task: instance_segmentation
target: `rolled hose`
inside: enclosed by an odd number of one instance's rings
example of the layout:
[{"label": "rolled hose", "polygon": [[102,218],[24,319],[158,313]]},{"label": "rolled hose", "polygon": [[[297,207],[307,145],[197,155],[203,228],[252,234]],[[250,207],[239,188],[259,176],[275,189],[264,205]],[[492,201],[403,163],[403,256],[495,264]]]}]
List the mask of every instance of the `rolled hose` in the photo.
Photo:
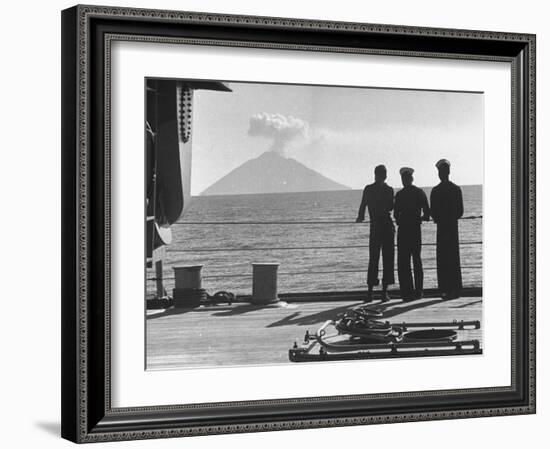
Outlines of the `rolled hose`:
[{"label": "rolled hose", "polygon": [[207,299],[208,303],[212,304],[223,303],[227,303],[230,305],[234,302],[236,298],[235,294],[230,292],[224,291],[219,291],[212,295],[207,294]]},{"label": "rolled hose", "polygon": [[362,336],[360,337],[371,341],[359,340],[359,343],[346,344],[330,343],[322,339],[326,334],[326,328],[331,325],[336,327],[337,323],[331,320],[327,320],[316,332],[316,339],[319,344],[325,348],[334,351],[349,351],[365,349],[370,349],[373,344],[397,343],[402,340],[403,333],[402,329],[398,327],[392,328],[391,332],[387,335],[374,335]]},{"label": "rolled hose", "polygon": [[384,342],[394,341],[394,337],[402,334],[402,329],[396,326],[392,326],[389,322],[384,322],[373,320],[361,320],[349,318],[344,318],[337,321],[334,325],[340,334],[347,334],[354,337],[372,339],[378,340]]}]

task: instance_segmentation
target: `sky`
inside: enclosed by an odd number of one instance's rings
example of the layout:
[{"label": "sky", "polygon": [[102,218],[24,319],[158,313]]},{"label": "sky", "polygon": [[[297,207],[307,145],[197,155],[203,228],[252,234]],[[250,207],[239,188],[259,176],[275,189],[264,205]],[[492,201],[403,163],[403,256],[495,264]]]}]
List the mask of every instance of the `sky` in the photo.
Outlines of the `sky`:
[{"label": "sky", "polygon": [[386,165],[388,172],[387,184],[396,187],[401,187],[399,168],[406,166],[414,168],[415,185],[430,186],[439,183],[435,162],[443,157],[451,161],[451,180],[460,185],[483,184],[483,93],[474,93],[347,87],[241,83],[228,82],[232,92],[194,91],[192,140],[193,150],[191,193],[197,195],[236,167],[266,151],[272,150],[293,158],[333,180],[354,189],[361,189],[373,180],[374,166],[381,164]]}]

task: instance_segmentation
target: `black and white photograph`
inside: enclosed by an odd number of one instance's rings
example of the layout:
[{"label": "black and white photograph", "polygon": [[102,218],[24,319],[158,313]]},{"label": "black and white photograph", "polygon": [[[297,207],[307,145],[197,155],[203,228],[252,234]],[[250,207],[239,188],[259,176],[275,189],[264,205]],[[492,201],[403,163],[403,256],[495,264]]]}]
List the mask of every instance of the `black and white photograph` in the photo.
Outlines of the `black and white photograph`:
[{"label": "black and white photograph", "polygon": [[144,215],[146,370],[162,370],[420,357],[477,356],[483,355],[483,290],[484,92],[362,86],[312,85],[153,77],[144,79],[144,139],[146,152]]},{"label": "black and white photograph", "polygon": [[116,0],[79,4],[66,0],[3,3],[2,42],[2,259],[2,421],[1,448],[68,449],[80,443],[96,449],[345,449],[349,446],[398,449],[526,449],[548,439],[550,391],[543,380],[550,375],[550,333],[544,330],[549,313],[550,232],[550,178],[543,169],[550,165],[550,90],[550,32],[546,2],[401,0],[382,2],[290,0]]},{"label": "black and white photograph", "polygon": [[[291,2],[285,13],[280,2],[239,11],[233,3],[191,7],[188,1],[171,7],[71,5],[61,11],[61,85],[44,74],[42,94],[61,93],[61,167],[46,169],[52,153],[36,145],[37,167],[51,181],[60,173],[60,267],[61,308],[37,296],[30,314],[10,314],[8,333],[16,325],[31,343],[27,351],[7,340],[20,357],[6,357],[28,391],[17,391],[15,406],[33,417],[51,392],[46,378],[36,378],[37,366],[47,367],[61,394],[61,436],[74,443],[155,440],[157,445],[181,444],[172,438],[189,437],[189,443],[225,438],[229,445],[257,445],[256,431],[267,446],[317,444],[338,448],[348,440],[411,447],[463,446],[471,441],[519,448],[542,428],[537,405],[537,349],[536,314],[537,218],[536,145],[537,93],[538,33],[545,33],[541,14],[529,21],[528,5],[495,16],[493,6],[442,8],[407,3],[360,6]],[[35,238],[24,251],[16,237],[42,235],[42,242],[54,241],[45,218],[53,197],[20,177],[34,157],[23,147],[9,143],[7,152],[21,154],[23,163],[6,165],[13,179],[8,194],[22,186],[30,192],[19,214],[6,209],[30,225],[7,235],[21,257],[8,262],[26,278],[21,282],[8,275],[8,283],[20,290],[31,281],[46,292],[53,251],[38,251]],[[8,83],[19,107],[6,109],[23,117],[30,111],[19,95],[37,84],[16,71],[28,89]],[[51,343],[61,347],[59,364],[47,354]],[[45,340],[45,327],[57,332],[58,343]],[[12,58],[37,77],[25,58]],[[28,135],[11,127],[7,139]],[[14,439],[30,432],[14,428]],[[39,104],[51,109],[54,99]],[[40,397],[28,405],[24,398]]]}]

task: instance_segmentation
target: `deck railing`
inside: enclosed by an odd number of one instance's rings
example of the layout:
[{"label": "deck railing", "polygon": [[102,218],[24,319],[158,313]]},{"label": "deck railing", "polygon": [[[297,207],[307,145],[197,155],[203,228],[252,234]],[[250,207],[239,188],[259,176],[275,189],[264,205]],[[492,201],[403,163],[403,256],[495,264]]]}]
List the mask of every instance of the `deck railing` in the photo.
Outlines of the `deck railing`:
[{"label": "deck railing", "polygon": [[[299,246],[271,246],[251,247],[245,246],[221,248],[217,247],[167,248],[166,253],[196,254],[201,253],[222,253],[232,252],[239,253],[275,251],[291,251],[342,250],[364,249],[369,248],[368,243],[358,245],[319,245]],[[329,226],[358,226],[354,221],[339,221],[335,220],[315,221],[302,221],[283,220],[279,221],[178,221],[172,226],[198,226],[202,225],[215,226],[266,226],[275,225],[302,226],[306,225]],[[331,275],[361,273],[366,275],[366,266],[357,269],[329,270],[311,270],[303,269],[299,271],[279,271],[278,276],[286,276]],[[242,278],[251,278],[253,273],[210,274],[203,275],[203,279]],[[460,242],[460,247],[483,245],[481,240],[469,240]],[[462,270],[482,270],[482,264],[462,264]],[[483,215],[471,215],[460,218],[462,220],[481,220]],[[188,259],[178,259],[169,261],[171,266],[188,262]],[[151,273],[145,278],[149,282],[154,282],[159,279]],[[422,242],[422,246],[432,247],[436,245],[436,241]],[[425,266],[423,271],[430,271],[437,270],[437,266]],[[174,276],[163,276],[163,280],[170,281],[174,280]],[[362,223],[369,223],[369,220]]]},{"label": "deck railing", "polygon": [[[331,225],[358,225],[355,221],[332,220],[334,221],[327,220],[319,221],[310,220],[304,221],[287,220],[277,221],[184,221],[176,221],[173,225],[275,225],[273,224],[282,225],[308,225],[312,224]],[[470,215],[461,217],[460,220],[471,220],[482,219],[483,215]],[[364,220],[362,224],[369,224],[370,220]],[[425,222],[429,224],[434,222]]]}]

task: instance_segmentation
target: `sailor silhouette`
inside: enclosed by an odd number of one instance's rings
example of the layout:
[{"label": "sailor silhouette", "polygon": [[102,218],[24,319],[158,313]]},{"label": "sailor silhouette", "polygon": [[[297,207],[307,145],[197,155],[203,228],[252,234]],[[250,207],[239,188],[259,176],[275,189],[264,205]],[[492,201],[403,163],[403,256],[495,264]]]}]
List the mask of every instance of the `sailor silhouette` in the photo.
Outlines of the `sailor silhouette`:
[{"label": "sailor silhouette", "polygon": [[459,186],[449,180],[451,163],[446,159],[441,159],[436,164],[441,182],[432,189],[430,200],[431,214],[437,226],[437,275],[439,291],[444,299],[454,299],[459,297],[462,286],[461,265],[459,247],[459,235],[458,220],[464,213],[462,192]]},{"label": "sailor silhouette", "polygon": [[[426,195],[423,190],[413,185],[413,169],[409,167],[402,167],[400,171],[403,187],[395,196],[394,215],[398,229],[397,241],[398,255],[398,274],[401,294],[403,301],[409,301],[421,298],[423,293],[423,270],[421,256],[421,222],[429,220],[430,212]],[[411,272],[411,258],[414,269],[414,284]]]},{"label": "sailor silhouette", "polygon": [[395,230],[390,214],[393,208],[394,194],[393,188],[386,184],[387,172],[385,165],[379,165],[374,169],[375,182],[366,186],[364,189],[356,223],[364,222],[365,216],[365,211],[368,207],[370,223],[369,246],[369,258],[367,279],[368,293],[365,302],[371,302],[373,287],[379,284],[378,274],[380,254],[382,251],[383,266],[382,289],[382,302],[389,301],[387,286],[395,282],[394,275],[394,240]]}]

